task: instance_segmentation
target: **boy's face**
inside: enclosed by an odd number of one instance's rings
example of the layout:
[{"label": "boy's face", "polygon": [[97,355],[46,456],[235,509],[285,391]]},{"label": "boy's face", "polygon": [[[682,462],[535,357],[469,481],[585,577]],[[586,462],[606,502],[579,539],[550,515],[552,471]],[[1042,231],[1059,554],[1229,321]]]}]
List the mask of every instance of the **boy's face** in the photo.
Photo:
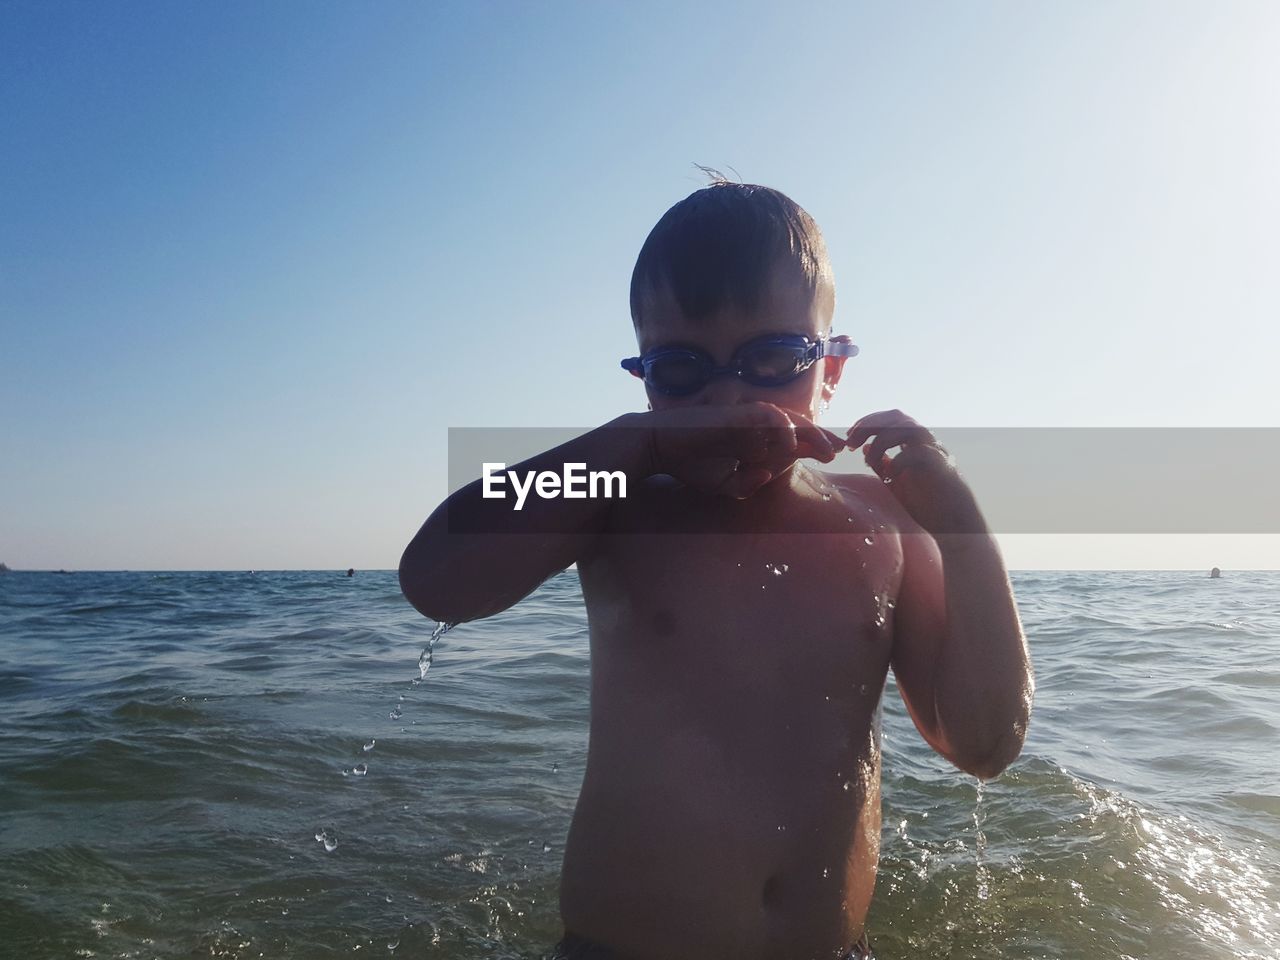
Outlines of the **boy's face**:
[{"label": "boy's face", "polygon": [[[748,311],[731,304],[711,316],[695,321],[687,318],[667,290],[650,292],[637,331],[640,354],[658,347],[680,345],[702,348],[712,357],[717,366],[727,365],[738,347],[761,336],[795,333],[816,340],[829,332],[829,316],[820,297],[813,295],[794,272],[774,269],[770,282],[756,309]],[[646,388],[651,409],[658,410],[705,404],[720,405],[764,401],[814,420],[823,399],[829,399],[841,374],[844,357],[825,357],[788,383],[776,387],[756,386],[736,376],[716,376],[694,394],[674,397]]]}]

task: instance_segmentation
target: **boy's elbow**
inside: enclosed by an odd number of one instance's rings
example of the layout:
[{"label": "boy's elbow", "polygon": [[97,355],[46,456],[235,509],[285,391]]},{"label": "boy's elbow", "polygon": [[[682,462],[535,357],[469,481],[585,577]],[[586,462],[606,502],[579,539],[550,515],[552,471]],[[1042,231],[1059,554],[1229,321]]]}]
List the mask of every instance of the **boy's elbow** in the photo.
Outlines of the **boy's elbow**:
[{"label": "boy's elbow", "polygon": [[1020,756],[1025,739],[1026,725],[1018,723],[988,752],[960,759],[952,758],[952,762],[966,773],[985,781],[995,779]]},{"label": "boy's elbow", "polygon": [[450,622],[442,616],[443,612],[438,603],[438,597],[432,595],[431,591],[423,589],[422,584],[406,572],[406,567],[402,564],[399,571],[399,582],[402,593],[407,601],[420,613],[429,618],[441,622]]},{"label": "boy's elbow", "polygon": [[450,601],[450,592],[442,578],[425,563],[419,561],[415,555],[414,545],[411,543],[402,556],[398,570],[399,584],[403,595],[415,609],[426,617],[441,623],[457,623],[467,618],[460,616],[455,603]]},{"label": "boy's elbow", "polygon": [[984,781],[993,780],[1000,776],[1003,772],[1018,756],[1020,750],[1010,755],[994,755],[976,760],[972,760],[963,764],[957,764],[958,767],[968,774]]},{"label": "boy's elbow", "polygon": [[979,741],[970,741],[970,749],[965,751],[962,763],[956,758],[951,758],[953,763],[966,772],[983,780],[995,779],[1020,756],[1026,737],[1034,700],[1034,681],[1028,671],[1017,702],[1011,711],[1012,717],[1007,713],[1001,718],[992,717]]},{"label": "boy's elbow", "polygon": [[424,616],[437,622],[453,625],[485,618],[507,608],[518,597],[505,602],[492,588],[480,589],[481,579],[444,551],[421,545],[414,541],[405,551],[398,569],[399,585],[406,600]]}]

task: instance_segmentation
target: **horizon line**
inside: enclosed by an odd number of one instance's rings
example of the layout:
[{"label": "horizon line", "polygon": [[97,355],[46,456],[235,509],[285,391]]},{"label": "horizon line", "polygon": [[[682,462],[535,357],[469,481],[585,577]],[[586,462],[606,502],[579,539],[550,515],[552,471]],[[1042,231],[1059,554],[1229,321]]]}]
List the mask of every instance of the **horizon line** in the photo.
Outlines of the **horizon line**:
[{"label": "horizon line", "polygon": [[[63,574],[86,573],[241,573],[250,574],[267,573],[306,572],[310,573],[331,572],[345,574],[349,568],[357,573],[398,573],[398,567],[379,568],[339,567],[256,568],[236,567],[208,568],[24,568],[8,567],[6,573],[42,573]],[[1131,567],[1009,567],[1008,573],[1033,572],[1171,572],[1196,573],[1216,568],[1197,567],[1193,568]],[[1280,572],[1280,566],[1274,567],[1252,567],[1248,568],[1216,567],[1223,572],[1251,573]],[[572,565],[557,572],[566,572],[576,567]]]}]

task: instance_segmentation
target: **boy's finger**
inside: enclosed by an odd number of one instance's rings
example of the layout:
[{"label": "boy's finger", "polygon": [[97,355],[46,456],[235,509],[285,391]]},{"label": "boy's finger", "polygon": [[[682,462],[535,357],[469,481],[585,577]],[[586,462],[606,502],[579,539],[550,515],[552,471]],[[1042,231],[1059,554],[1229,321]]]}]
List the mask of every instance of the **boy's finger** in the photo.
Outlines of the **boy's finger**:
[{"label": "boy's finger", "polygon": [[800,443],[818,459],[828,462],[835,457],[836,447],[828,432],[819,427],[811,421],[799,414],[789,412],[788,415],[794,425],[795,434]]},{"label": "boy's finger", "polygon": [[702,430],[689,438],[692,446],[705,456],[724,456],[744,460],[757,461],[767,457],[771,445],[768,429],[760,425],[741,422],[732,422]]},{"label": "boy's finger", "polygon": [[771,404],[760,402],[751,404],[735,405],[723,410],[723,427],[717,431],[717,449],[747,462],[762,462],[775,456],[779,450],[795,449],[795,427],[780,409]]},{"label": "boy's finger", "polygon": [[816,443],[808,438],[801,438],[797,444],[796,459],[807,458],[816,459],[824,463],[830,463],[835,459],[836,451],[829,442]]},{"label": "boy's finger", "polygon": [[864,458],[869,465],[878,464],[888,451],[903,441],[899,431],[891,430],[883,430],[875,434],[874,439],[864,445]]},{"label": "boy's finger", "polygon": [[880,411],[861,417],[847,433],[847,446],[854,451],[871,437],[882,430],[896,426],[918,426],[914,420],[896,409],[888,411]]},{"label": "boy's finger", "polygon": [[889,476],[895,480],[904,468],[915,467],[930,469],[953,467],[948,454],[939,444],[917,444],[913,443],[903,447],[901,452],[892,458],[892,470]]},{"label": "boy's finger", "polygon": [[762,429],[761,433],[765,446],[763,454],[758,460],[769,463],[790,462],[796,458],[800,441],[795,425],[784,416],[779,423]]},{"label": "boy's finger", "polygon": [[899,426],[880,430],[873,441],[867,447],[866,456],[869,462],[876,462],[890,449],[897,446],[904,446],[911,443],[924,444],[932,442],[932,435],[924,428],[913,424]]},{"label": "boy's finger", "polygon": [[878,412],[861,417],[846,433],[846,443],[849,449],[855,450],[878,431],[881,426],[886,425],[886,412]]},{"label": "boy's finger", "polygon": [[802,459],[806,458],[818,460],[823,463],[830,463],[834,461],[836,456],[835,452],[825,448],[820,449],[816,449],[807,444],[803,444],[798,448],[796,459]]}]

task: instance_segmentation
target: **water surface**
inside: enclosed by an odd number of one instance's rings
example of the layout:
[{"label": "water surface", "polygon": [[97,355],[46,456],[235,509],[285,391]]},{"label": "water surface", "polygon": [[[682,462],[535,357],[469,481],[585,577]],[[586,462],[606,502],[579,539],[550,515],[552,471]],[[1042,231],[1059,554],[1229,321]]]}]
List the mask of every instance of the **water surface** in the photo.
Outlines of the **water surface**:
[{"label": "water surface", "polygon": [[[418,661],[434,626],[406,605],[390,572],[126,573],[15,573],[0,577],[0,953],[27,958],[104,957],[540,957],[562,933],[555,900],[563,845],[584,768],[590,671],[585,618],[575,573],[561,574],[504,615],[454,629],[439,640],[425,676]],[[1275,958],[1280,948],[1280,574],[1227,572],[1217,581],[1197,573],[1025,573],[1013,577],[1037,672],[1037,704],[1024,754],[1001,778],[982,787],[933,754],[913,729],[891,680],[886,691],[882,867],[868,926],[879,957]]]}]

